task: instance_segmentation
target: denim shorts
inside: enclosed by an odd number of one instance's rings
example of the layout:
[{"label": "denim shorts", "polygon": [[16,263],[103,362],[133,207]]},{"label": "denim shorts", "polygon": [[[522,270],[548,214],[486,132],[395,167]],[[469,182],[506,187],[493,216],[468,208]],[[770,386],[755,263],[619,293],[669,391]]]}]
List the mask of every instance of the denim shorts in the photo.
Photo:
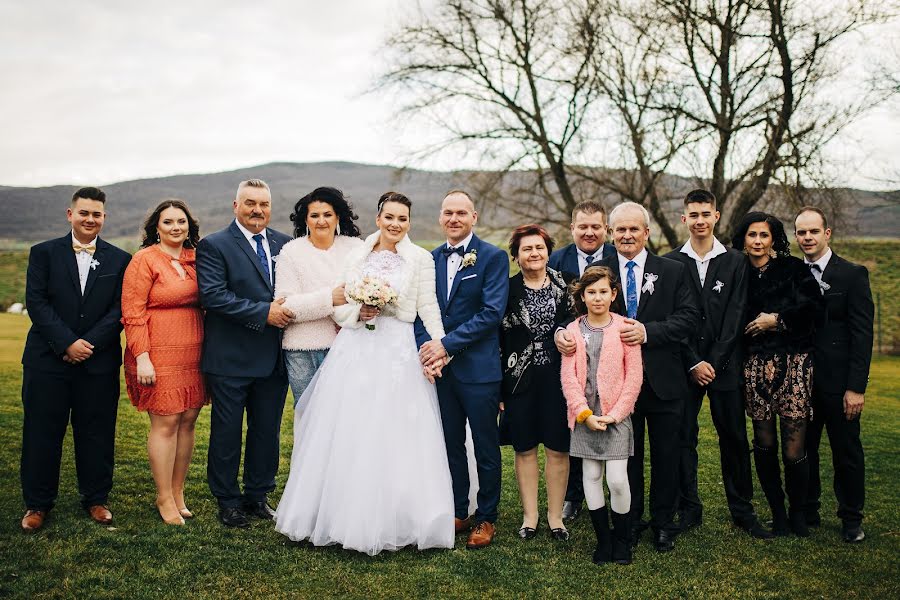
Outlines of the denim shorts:
[{"label": "denim shorts", "polygon": [[288,376],[294,399],[294,407],[295,409],[300,398],[328,353],[328,349],[322,350],[285,350],[284,353]]}]

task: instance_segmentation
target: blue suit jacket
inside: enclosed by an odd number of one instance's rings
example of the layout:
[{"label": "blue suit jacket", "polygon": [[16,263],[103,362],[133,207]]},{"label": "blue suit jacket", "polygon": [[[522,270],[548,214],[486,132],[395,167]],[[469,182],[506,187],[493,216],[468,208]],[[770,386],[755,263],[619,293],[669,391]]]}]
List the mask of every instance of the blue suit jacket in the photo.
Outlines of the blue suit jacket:
[{"label": "blue suit jacket", "polygon": [[[500,360],[499,325],[505,313],[509,287],[509,261],[507,253],[473,235],[466,252],[475,251],[477,257],[475,265],[461,269],[455,278],[448,299],[447,286],[447,259],[441,252],[447,245],[443,244],[432,251],[436,268],[436,289],[445,332],[442,344],[453,359],[447,368],[451,369],[456,378],[467,383],[488,383],[501,381],[502,375]],[[416,342],[419,346],[431,339],[419,318],[415,323]]]},{"label": "blue suit jacket", "polygon": [[[577,249],[574,243],[556,250],[549,256],[548,266],[553,269],[562,272],[570,273],[576,276],[580,276],[580,272],[578,262]],[[602,256],[595,256],[594,264],[599,264],[600,260],[615,255],[615,250],[614,246],[608,243],[604,243],[602,250]]]},{"label": "blue suit jacket", "polygon": [[[116,372],[121,364],[121,294],[124,272],[131,258],[128,253],[98,238],[93,259],[98,263],[95,268],[89,270],[84,295],[81,291],[77,262],[73,251],[71,233],[64,236],[38,244],[31,248],[26,279],[26,305],[32,326],[28,333],[22,360],[24,366],[54,373],[64,373],[74,369],[82,369],[91,374]],[[84,339],[94,345],[93,355],[79,365],[71,365],[61,360],[65,350],[78,339]]]},{"label": "blue suit jacket", "polygon": [[[196,253],[197,276],[201,304],[206,311],[201,370],[214,375],[257,378],[270,376],[274,370],[283,368],[281,345],[282,330],[266,324],[269,307],[274,298],[274,288],[261,266],[255,251],[233,221],[229,227],[203,238],[198,245]],[[290,241],[291,237],[271,229],[266,229],[274,271],[277,257],[283,245]]]}]

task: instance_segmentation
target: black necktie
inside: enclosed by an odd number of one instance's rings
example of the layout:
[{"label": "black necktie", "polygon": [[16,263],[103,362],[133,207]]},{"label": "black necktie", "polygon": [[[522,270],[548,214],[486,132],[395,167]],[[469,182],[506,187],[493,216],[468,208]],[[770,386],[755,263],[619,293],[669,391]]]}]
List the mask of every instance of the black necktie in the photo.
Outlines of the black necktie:
[{"label": "black necktie", "polygon": [[465,252],[465,248],[461,245],[456,247],[444,247],[441,251],[444,256],[448,257],[452,254],[458,254],[459,256],[463,256]]},{"label": "black necktie", "polygon": [[809,263],[808,265],[811,271],[820,273],[823,271],[822,270],[819,264],[815,263]]}]

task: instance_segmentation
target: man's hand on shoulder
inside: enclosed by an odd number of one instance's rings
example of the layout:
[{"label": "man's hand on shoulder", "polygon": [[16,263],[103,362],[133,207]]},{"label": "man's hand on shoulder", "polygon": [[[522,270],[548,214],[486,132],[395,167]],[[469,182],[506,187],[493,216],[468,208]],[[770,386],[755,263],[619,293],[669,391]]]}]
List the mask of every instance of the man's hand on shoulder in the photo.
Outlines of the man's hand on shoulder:
[{"label": "man's hand on shoulder", "polygon": [[271,303],[266,321],[268,325],[280,328],[284,328],[291,322],[295,315],[292,311],[283,306],[285,300],[283,297],[275,300]]},{"label": "man's hand on shoulder", "polygon": [[635,346],[643,344],[646,340],[646,330],[643,324],[634,319],[626,318],[620,332],[620,338],[623,343],[630,346]]},{"label": "man's hand on shoulder", "polygon": [[570,356],[574,354],[576,349],[576,343],[567,330],[561,328],[557,330],[554,336],[554,341],[559,352],[564,356]]}]

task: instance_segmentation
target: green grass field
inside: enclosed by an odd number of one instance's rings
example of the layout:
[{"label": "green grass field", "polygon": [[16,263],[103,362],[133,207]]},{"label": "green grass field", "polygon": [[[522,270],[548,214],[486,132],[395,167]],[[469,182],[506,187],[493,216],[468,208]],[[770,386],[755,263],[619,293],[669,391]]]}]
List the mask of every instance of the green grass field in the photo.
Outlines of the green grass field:
[{"label": "green grass field", "polygon": [[[572,528],[573,539],[567,546],[551,542],[544,529],[533,542],[521,542],[514,534],[521,517],[509,449],[504,449],[504,473],[499,536],[487,550],[417,551],[409,549],[372,558],[352,552],[291,543],[274,531],[271,522],[255,522],[251,530],[227,530],[216,521],[216,507],[204,480],[210,411],[204,410],[199,421],[196,452],[187,487],[188,504],[198,516],[181,529],[163,525],[157,514],[145,448],[148,420],[120,398],[115,485],[110,502],[115,515],[114,527],[104,528],[91,522],[78,506],[70,435],[66,443],[59,501],[43,531],[27,536],[18,525],[23,511],[18,475],[21,438],[20,359],[28,318],[0,314],[0,482],[5,492],[0,499],[0,597],[39,598],[125,598],[428,597],[507,598],[553,597],[660,598],[900,598],[900,526],[897,430],[900,425],[900,358],[880,357],[874,362],[863,425],[867,462],[866,542],[852,546],[841,542],[832,493],[824,494],[823,526],[807,539],[789,538],[766,542],[753,540],[730,525],[720,480],[715,438],[707,410],[703,410],[700,447],[700,486],[705,505],[705,525],[679,538],[675,552],[661,556],[642,542],[632,566],[597,568],[589,560],[594,536],[584,516]],[[282,427],[282,454],[277,488],[282,489],[289,470],[293,416],[289,398]],[[763,519],[769,513],[757,488],[756,504]],[[825,465],[822,474],[828,490],[832,469]]]}]

